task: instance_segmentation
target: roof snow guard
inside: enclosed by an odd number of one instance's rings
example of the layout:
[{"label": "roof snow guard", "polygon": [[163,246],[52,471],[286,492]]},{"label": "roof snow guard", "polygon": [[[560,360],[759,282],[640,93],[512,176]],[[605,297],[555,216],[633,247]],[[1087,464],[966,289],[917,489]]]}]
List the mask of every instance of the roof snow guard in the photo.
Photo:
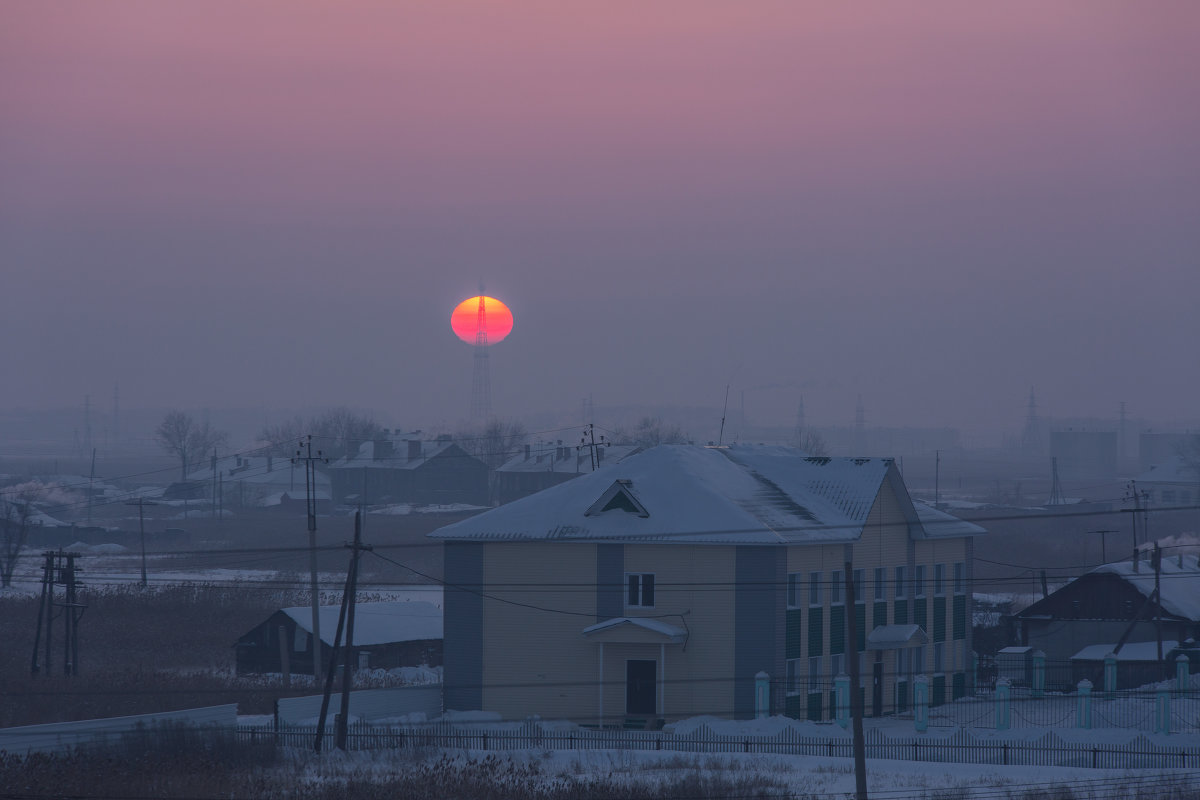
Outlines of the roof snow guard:
[{"label": "roof snow guard", "polygon": [[555,539],[582,541],[628,541],[701,544],[778,545],[857,541],[881,492],[888,487],[898,498],[913,539],[976,535],[984,530],[933,509],[913,505],[893,460],[873,458],[812,458],[796,448],[760,445],[734,445],[717,449],[688,445],[663,445],[629,456],[620,462],[433,532],[431,537],[454,540],[521,541]]}]

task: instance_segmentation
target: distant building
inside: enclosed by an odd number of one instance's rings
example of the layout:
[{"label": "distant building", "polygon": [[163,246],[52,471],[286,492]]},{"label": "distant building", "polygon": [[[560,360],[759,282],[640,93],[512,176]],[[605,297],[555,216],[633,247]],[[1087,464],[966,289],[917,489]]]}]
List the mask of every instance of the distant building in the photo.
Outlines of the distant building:
[{"label": "distant building", "polygon": [[[498,503],[504,504],[535,493],[588,473],[594,470],[591,449],[563,445],[560,439],[557,443],[540,443],[533,445],[525,445],[522,453],[509,460],[495,471]],[[624,458],[640,451],[641,447],[634,445],[614,445],[595,448],[597,467],[620,462]]]},{"label": "distant building", "polygon": [[1136,478],[1137,489],[1148,493],[1150,506],[1154,508],[1186,507],[1200,504],[1200,471],[1175,456],[1160,466],[1152,466]]},{"label": "distant building", "polygon": [[[442,611],[431,603],[414,602],[360,603],[356,605],[352,663],[363,669],[388,669],[410,666],[439,666],[442,662]],[[310,606],[282,608],[240,637],[235,645],[237,674],[283,672],[283,658],[287,659],[289,673],[313,675],[312,611]],[[320,658],[327,665],[337,628],[340,606],[322,606],[319,610],[321,637]]]},{"label": "distant building", "polygon": [[361,444],[355,453],[328,465],[335,502],[374,505],[385,503],[410,503],[424,505],[462,504],[487,505],[489,498],[489,470],[484,462],[468,453],[446,436],[440,436],[434,441],[384,436]]},{"label": "distant building", "polygon": [[[214,490],[220,504],[225,508],[275,506],[307,502],[304,464],[295,464],[287,457],[234,455],[216,459],[215,467],[210,459],[204,466],[189,473],[186,481],[171,484],[162,496],[167,500],[199,499],[210,500],[214,497]],[[321,513],[327,513],[332,498],[330,479],[318,470],[314,495]]]},{"label": "distant building", "polygon": [[[878,716],[910,707],[914,678],[927,675],[933,705],[960,697],[968,691],[973,537],[983,529],[912,501],[891,459],[816,458],[789,447],[663,445],[431,533],[445,543],[445,708],[494,711],[515,720],[534,714],[608,725],[657,727],[667,720],[702,714],[747,718],[755,715],[757,673],[769,676],[768,712],[816,720],[832,718],[834,680],[854,658],[862,664],[867,714]],[[856,597],[846,598],[844,563],[853,562]],[[857,637],[847,632],[853,618]]]},{"label": "distant building", "polygon": [[1194,433],[1176,433],[1154,432],[1147,431],[1139,434],[1138,464],[1142,471],[1150,470],[1153,466],[1167,464],[1180,457],[1182,449],[1195,446],[1200,440],[1200,434]]},{"label": "distant building", "polygon": [[1117,476],[1117,461],[1118,446],[1117,431],[1078,430],[1069,429],[1050,431],[1050,456],[1056,459],[1060,477],[1065,480],[1096,479],[1109,479]]},{"label": "distant building", "polygon": [[1161,613],[1163,640],[1182,641],[1200,635],[1200,566],[1195,555],[1164,555],[1161,570],[1161,605],[1148,602],[1155,589],[1155,574],[1148,553],[1142,553],[1140,558],[1111,563],[1093,569],[1015,615],[1017,644],[1044,651],[1047,661],[1047,685],[1062,688],[1072,687],[1077,679],[1070,661],[1094,645],[1113,645],[1123,638],[1130,643],[1157,641],[1155,617]]}]

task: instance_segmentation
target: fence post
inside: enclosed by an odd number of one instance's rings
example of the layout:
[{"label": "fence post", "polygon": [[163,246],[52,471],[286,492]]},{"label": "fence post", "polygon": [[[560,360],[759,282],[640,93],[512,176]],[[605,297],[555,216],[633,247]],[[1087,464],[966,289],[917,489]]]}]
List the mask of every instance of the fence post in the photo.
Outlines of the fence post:
[{"label": "fence post", "polygon": [[849,723],[849,702],[850,698],[849,694],[850,688],[848,675],[840,674],[834,679],[835,701],[835,718],[838,725],[844,729],[846,729]]},{"label": "fence post", "polygon": [[1164,687],[1156,690],[1155,707],[1155,732],[1166,735],[1170,733],[1170,723],[1171,719],[1170,702],[1170,694],[1168,689]]},{"label": "fence post", "polygon": [[978,655],[975,651],[971,651],[971,669],[970,673],[971,677],[971,689],[972,693],[977,692],[979,685],[978,677],[979,665],[979,659]]},{"label": "fence post", "polygon": [[1037,650],[1032,653],[1032,678],[1031,693],[1032,697],[1037,698],[1043,697],[1045,689],[1046,669],[1046,655],[1043,651]]},{"label": "fence post", "polygon": [[1091,695],[1093,686],[1089,680],[1083,679],[1078,684],[1077,718],[1076,723],[1076,728],[1087,729],[1092,729],[1092,699]]},{"label": "fence post", "polygon": [[1117,657],[1115,653],[1108,653],[1104,659],[1103,677],[1104,685],[1104,692],[1110,695],[1116,692],[1117,686]]},{"label": "fence post", "polygon": [[929,692],[928,677],[924,675],[917,675],[913,681],[914,701],[914,723],[916,731],[922,733],[926,732],[928,725]]},{"label": "fence post", "polygon": [[1182,653],[1176,657],[1175,672],[1176,691],[1181,697],[1186,695],[1188,691],[1190,682],[1190,661],[1187,655]]},{"label": "fence post", "polygon": [[770,701],[769,674],[764,671],[759,671],[755,677],[755,719],[767,718],[770,714]]},{"label": "fence post", "polygon": [[995,719],[995,726],[996,730],[1008,730],[1010,727],[1010,697],[1011,693],[1009,680],[1006,678],[1001,678],[996,682],[995,700],[996,704]]}]

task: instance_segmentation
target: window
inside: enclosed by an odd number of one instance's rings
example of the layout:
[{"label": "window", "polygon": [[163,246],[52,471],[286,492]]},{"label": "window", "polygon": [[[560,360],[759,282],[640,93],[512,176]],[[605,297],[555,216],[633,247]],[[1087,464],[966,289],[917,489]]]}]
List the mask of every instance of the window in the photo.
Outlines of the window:
[{"label": "window", "polygon": [[854,603],[863,602],[865,595],[864,579],[865,570],[861,569],[855,569],[853,573]]},{"label": "window", "polygon": [[913,675],[919,675],[924,673],[925,669],[925,660],[924,645],[908,649],[911,657],[911,662],[909,672]]},{"label": "window", "polygon": [[796,608],[800,606],[801,588],[801,573],[789,573],[787,577],[787,608]]},{"label": "window", "polygon": [[843,603],[843,587],[844,579],[842,570],[835,570],[831,572],[830,601],[832,605],[838,605]]},{"label": "window", "polygon": [[914,570],[913,581],[913,593],[914,597],[921,597],[925,596],[925,565],[917,565]]},{"label": "window", "polygon": [[934,644],[933,649],[933,672],[936,674],[944,673],[945,669],[944,658],[944,643],[939,642]]},{"label": "window", "polygon": [[886,602],[885,588],[886,572],[885,568],[877,567],[874,571],[874,600],[877,602]]},{"label": "window", "polygon": [[945,564],[936,564],[934,570],[934,592],[935,596],[941,596],[945,594]]},{"label": "window", "polygon": [[800,659],[788,659],[786,662],[786,672],[785,693],[790,697],[801,693],[800,679]]},{"label": "window", "polygon": [[809,657],[808,693],[820,693],[822,690],[822,656]]},{"label": "window", "polygon": [[907,674],[907,669],[908,665],[906,656],[908,652],[902,648],[895,650],[895,674],[898,680],[904,680]]},{"label": "window", "polygon": [[965,564],[961,562],[954,563],[953,578],[954,583],[953,590],[955,594],[961,594],[965,593]]},{"label": "window", "polygon": [[655,595],[655,575],[651,573],[631,573],[626,575],[627,595],[626,605],[632,607],[654,607]]},{"label": "window", "polygon": [[810,572],[809,602],[810,606],[819,606],[822,604],[821,591],[821,572]]},{"label": "window", "polygon": [[831,656],[831,668],[830,673],[831,679],[843,674],[845,670],[844,665],[844,654],[835,654]]},{"label": "window", "polygon": [[905,567],[901,566],[897,566],[894,571],[895,575],[895,598],[900,599],[904,598],[906,589],[905,580]]}]

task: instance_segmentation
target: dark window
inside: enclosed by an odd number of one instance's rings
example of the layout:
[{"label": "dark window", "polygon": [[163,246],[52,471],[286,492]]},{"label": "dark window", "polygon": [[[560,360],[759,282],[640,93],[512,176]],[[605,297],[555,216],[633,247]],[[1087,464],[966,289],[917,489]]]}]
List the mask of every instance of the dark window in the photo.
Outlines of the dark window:
[{"label": "dark window", "polygon": [[880,567],[874,569],[874,597],[875,601],[880,602],[886,601],[885,587],[886,573],[885,568]]},{"label": "dark window", "polygon": [[796,608],[800,606],[801,588],[801,573],[789,573],[787,587],[787,606],[790,608]]},{"label": "dark window", "polygon": [[653,607],[655,598],[655,575],[651,573],[632,573],[626,575],[627,587],[627,598],[626,605],[633,607]]}]

